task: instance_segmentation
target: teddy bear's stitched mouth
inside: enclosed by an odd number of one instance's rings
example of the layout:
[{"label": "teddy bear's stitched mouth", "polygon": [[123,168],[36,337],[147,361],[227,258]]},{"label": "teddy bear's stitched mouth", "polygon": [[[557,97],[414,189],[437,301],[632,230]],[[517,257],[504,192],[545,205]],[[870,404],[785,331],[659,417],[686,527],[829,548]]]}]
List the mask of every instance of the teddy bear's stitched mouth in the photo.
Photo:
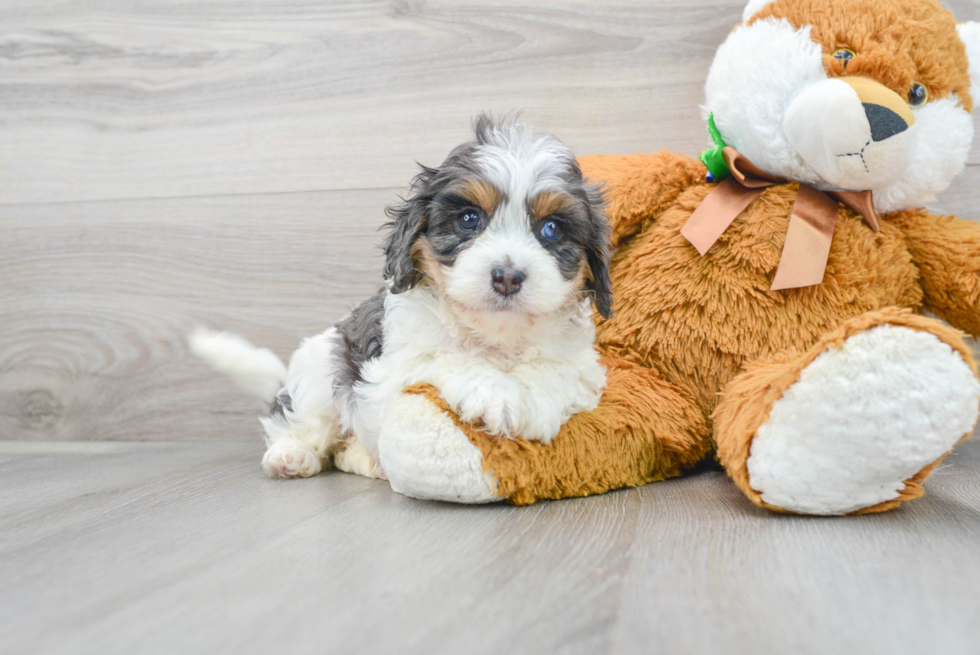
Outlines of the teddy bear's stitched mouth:
[{"label": "teddy bear's stitched mouth", "polygon": [[835,155],[838,157],[844,157],[859,156],[866,171],[871,173],[864,156],[865,149],[872,143],[872,139],[866,142],[859,152],[845,153]]}]

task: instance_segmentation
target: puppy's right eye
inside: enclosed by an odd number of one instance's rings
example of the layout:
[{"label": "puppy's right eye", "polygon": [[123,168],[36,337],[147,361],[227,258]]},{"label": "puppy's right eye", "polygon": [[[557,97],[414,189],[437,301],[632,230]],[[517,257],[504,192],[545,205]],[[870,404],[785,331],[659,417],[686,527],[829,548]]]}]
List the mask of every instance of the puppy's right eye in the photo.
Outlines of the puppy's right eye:
[{"label": "puppy's right eye", "polygon": [[460,229],[467,232],[471,232],[477,230],[480,226],[480,217],[478,213],[471,211],[467,211],[460,215],[457,221],[457,223]]}]

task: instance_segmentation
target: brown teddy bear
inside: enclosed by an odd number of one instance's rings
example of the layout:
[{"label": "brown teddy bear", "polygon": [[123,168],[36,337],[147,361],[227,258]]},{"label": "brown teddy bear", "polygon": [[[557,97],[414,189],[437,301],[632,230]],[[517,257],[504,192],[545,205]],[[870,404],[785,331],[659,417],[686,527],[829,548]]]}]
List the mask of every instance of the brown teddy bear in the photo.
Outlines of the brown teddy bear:
[{"label": "brown teddy bear", "polygon": [[[545,498],[586,495],[675,476],[714,453],[749,500],[769,509],[814,514],[880,512],[923,494],[920,484],[955,445],[973,431],[980,405],[976,365],[960,331],[980,335],[980,224],[932,214],[922,208],[962,170],[972,138],[971,112],[980,79],[980,27],[960,24],[934,0],[751,0],[739,25],[719,49],[707,79],[704,111],[715,145],[698,159],[676,154],[585,157],[580,163],[587,176],[605,185],[615,253],[611,269],[615,315],[597,323],[598,346],[608,371],[607,390],[597,410],[574,416],[550,445],[491,437],[455,418],[431,386],[410,387],[399,401],[406,432],[380,451],[402,450],[401,465],[385,469],[394,489],[412,495],[475,502],[503,499],[520,505]],[[933,312],[953,327],[922,314]]]}]

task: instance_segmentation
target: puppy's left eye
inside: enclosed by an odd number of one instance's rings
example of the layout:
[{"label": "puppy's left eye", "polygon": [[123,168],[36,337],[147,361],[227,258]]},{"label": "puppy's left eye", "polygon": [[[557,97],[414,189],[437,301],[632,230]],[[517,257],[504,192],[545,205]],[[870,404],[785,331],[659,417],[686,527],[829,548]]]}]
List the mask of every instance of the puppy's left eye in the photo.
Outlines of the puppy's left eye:
[{"label": "puppy's left eye", "polygon": [[552,241],[558,240],[562,235],[562,228],[560,224],[552,219],[544,223],[540,231],[541,236]]},{"label": "puppy's left eye", "polygon": [[471,232],[477,230],[480,226],[480,217],[478,213],[472,211],[468,211],[460,215],[457,221],[457,223],[460,229],[467,232]]}]

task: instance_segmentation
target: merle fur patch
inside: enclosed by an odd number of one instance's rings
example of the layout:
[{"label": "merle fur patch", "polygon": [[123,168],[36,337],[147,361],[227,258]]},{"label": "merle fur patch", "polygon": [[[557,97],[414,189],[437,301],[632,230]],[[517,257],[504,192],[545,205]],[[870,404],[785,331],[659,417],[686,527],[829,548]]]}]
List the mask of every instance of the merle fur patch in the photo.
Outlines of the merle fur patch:
[{"label": "merle fur patch", "polygon": [[372,297],[355,308],[350,315],[336,325],[340,338],[340,343],[336,344],[336,355],[335,392],[347,393],[357,383],[362,381],[361,370],[366,362],[381,355],[384,347],[383,338],[384,298],[387,292],[382,288]]}]

